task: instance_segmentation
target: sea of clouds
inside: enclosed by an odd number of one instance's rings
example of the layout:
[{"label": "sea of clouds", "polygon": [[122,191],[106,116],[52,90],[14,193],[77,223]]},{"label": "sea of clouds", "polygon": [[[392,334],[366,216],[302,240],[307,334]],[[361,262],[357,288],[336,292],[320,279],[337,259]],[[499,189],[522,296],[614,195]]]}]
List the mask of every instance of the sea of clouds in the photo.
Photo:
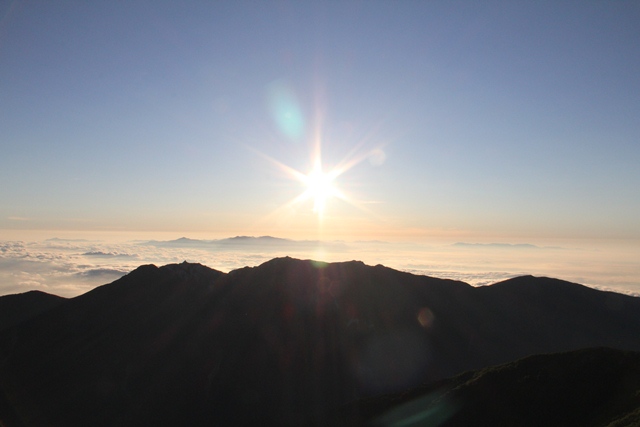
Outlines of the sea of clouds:
[{"label": "sea of clouds", "polygon": [[458,244],[424,245],[377,242],[314,242],[284,241],[277,245],[265,245],[257,241],[234,246],[222,245],[217,241],[189,240],[156,241],[134,240],[117,242],[96,240],[51,238],[37,241],[0,241],[0,295],[38,290],[66,297],[77,296],[99,286],[114,281],[143,264],[163,265],[185,261],[201,263],[215,269],[226,272],[247,266],[256,266],[277,256],[287,256],[331,262],[338,261],[360,260],[370,265],[382,264],[399,270],[436,277],[460,280],[475,286],[489,285],[515,276],[528,274],[555,277],[600,289],[640,295],[640,261],[636,260],[634,252],[613,250],[498,244]]}]

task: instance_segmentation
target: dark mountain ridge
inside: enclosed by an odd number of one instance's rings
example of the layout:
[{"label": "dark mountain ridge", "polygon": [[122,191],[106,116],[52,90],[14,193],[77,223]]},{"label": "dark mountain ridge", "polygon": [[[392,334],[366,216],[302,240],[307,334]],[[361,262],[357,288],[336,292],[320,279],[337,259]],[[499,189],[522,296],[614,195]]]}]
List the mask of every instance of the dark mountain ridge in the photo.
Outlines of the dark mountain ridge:
[{"label": "dark mountain ridge", "polygon": [[[23,425],[212,425],[328,425],[336,408],[362,397],[401,391],[471,370],[507,362],[529,355],[603,346],[640,351],[640,299],[596,290],[555,279],[524,277],[477,289],[462,282],[418,276],[360,262],[324,263],[279,257],[256,267],[239,269],[226,274],[198,264],[181,263],[160,267],[144,265],[118,280],[68,300],[0,332],[0,383],[6,397],[4,408],[14,408]],[[12,418],[0,412],[0,420]]]}]

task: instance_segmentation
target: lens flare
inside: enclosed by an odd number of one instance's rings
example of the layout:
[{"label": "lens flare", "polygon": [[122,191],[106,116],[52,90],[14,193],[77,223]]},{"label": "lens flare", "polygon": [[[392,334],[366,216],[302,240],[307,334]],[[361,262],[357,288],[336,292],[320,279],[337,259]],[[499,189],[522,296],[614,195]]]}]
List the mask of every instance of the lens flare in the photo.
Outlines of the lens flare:
[{"label": "lens flare", "polygon": [[359,202],[344,191],[339,179],[347,171],[370,157],[372,151],[360,151],[354,150],[342,161],[337,166],[327,169],[323,168],[320,152],[320,144],[317,143],[312,156],[312,162],[313,166],[309,172],[304,173],[289,166],[261,152],[252,150],[257,154],[266,159],[293,180],[299,182],[304,189],[298,196],[283,205],[270,215],[270,218],[286,216],[285,212],[289,211],[311,201],[313,212],[321,223],[328,210],[331,200],[340,200],[358,209],[368,215],[377,216],[367,208],[367,202]]},{"label": "lens flare", "polygon": [[300,140],[304,134],[305,128],[305,120],[301,108],[293,90],[283,81],[279,80],[273,82],[267,86],[269,106],[270,111],[280,131],[290,139],[294,141]]},{"label": "lens flare", "polygon": [[[270,111],[279,131],[293,142],[298,142],[306,135],[309,139],[311,169],[305,173],[286,165],[263,153],[251,148],[252,151],[266,159],[303,187],[303,191],[297,196],[279,207],[267,217],[266,221],[276,218],[281,221],[298,211],[297,208],[311,201],[313,213],[318,217],[319,234],[331,200],[339,199],[371,216],[376,216],[365,206],[376,201],[357,201],[343,191],[339,179],[343,174],[367,159],[374,166],[382,166],[386,157],[381,145],[365,150],[364,146],[368,144],[375,130],[370,132],[350,149],[344,158],[331,168],[323,168],[321,151],[323,143],[322,133],[324,118],[322,107],[315,108],[315,118],[311,121],[314,125],[312,129],[308,128],[296,96],[290,85],[280,79],[267,85],[267,91]],[[327,223],[337,221],[338,214],[327,218]]]}]

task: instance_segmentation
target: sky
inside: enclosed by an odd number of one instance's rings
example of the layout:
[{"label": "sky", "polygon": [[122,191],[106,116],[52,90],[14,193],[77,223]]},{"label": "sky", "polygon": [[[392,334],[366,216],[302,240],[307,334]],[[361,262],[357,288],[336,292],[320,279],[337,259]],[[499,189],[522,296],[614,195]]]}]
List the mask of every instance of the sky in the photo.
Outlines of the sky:
[{"label": "sky", "polygon": [[74,233],[170,233],[197,238],[222,238],[237,235],[269,235],[294,239],[411,242],[428,245],[435,240],[547,244],[553,240],[618,243],[640,249],[640,78],[640,3],[632,1],[264,1],[109,2],[13,0],[0,2],[0,241],[22,241],[37,231],[47,238],[67,237]]}]

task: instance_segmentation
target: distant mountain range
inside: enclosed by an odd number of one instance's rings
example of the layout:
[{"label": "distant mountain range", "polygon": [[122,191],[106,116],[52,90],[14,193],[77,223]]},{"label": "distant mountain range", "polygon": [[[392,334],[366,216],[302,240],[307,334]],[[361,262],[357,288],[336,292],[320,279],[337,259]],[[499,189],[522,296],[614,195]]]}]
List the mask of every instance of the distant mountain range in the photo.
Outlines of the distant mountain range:
[{"label": "distant mountain range", "polygon": [[[268,249],[279,248],[293,248],[306,249],[320,247],[347,248],[347,243],[339,241],[309,240],[297,240],[267,236],[237,236],[228,238],[210,240],[194,239],[183,237],[167,241],[157,241],[153,240],[142,243],[155,246],[166,247],[197,247],[213,249],[217,248],[222,249],[231,249],[264,248]],[[531,244],[525,243],[516,244],[506,243],[478,243],[458,242],[451,245],[455,247],[521,249],[540,249],[542,247]],[[377,244],[388,244],[388,242],[380,241],[361,241],[354,243]],[[554,249],[560,249],[555,246]]]},{"label": "distant mountain range", "polygon": [[[325,263],[278,257],[259,266],[223,273],[198,264],[144,265],[116,281],[69,300],[38,292],[0,297],[0,419],[6,426],[129,425],[362,425],[371,421],[380,425],[417,425],[436,412],[443,416],[429,420],[438,425],[604,425],[607,420],[629,418],[640,405],[637,400],[624,400],[640,389],[637,378],[638,354],[640,350],[640,299],[554,279],[525,276],[478,288],[462,282],[420,276],[359,262]],[[585,417],[568,417],[554,406],[537,410],[548,413],[543,424],[514,422],[529,410],[522,401],[551,406],[555,399],[543,397],[545,387],[551,397],[563,393],[582,394],[587,400],[568,401],[567,405],[589,404],[587,414],[600,413],[599,424],[581,424]],[[608,390],[617,390],[619,400],[601,401]],[[597,347],[619,349],[553,354]],[[400,423],[389,410],[401,409],[406,405]],[[483,416],[496,423],[474,423],[474,418]],[[516,360],[540,354],[539,358]],[[509,362],[502,368],[487,368]]]},{"label": "distant mountain range", "polygon": [[164,241],[147,241],[142,243],[160,247],[181,247],[211,249],[224,250],[279,250],[306,250],[320,247],[335,250],[346,249],[347,245],[343,242],[337,241],[303,240],[296,240],[267,236],[237,236],[229,238],[210,240],[193,239],[182,237],[174,240]]}]

